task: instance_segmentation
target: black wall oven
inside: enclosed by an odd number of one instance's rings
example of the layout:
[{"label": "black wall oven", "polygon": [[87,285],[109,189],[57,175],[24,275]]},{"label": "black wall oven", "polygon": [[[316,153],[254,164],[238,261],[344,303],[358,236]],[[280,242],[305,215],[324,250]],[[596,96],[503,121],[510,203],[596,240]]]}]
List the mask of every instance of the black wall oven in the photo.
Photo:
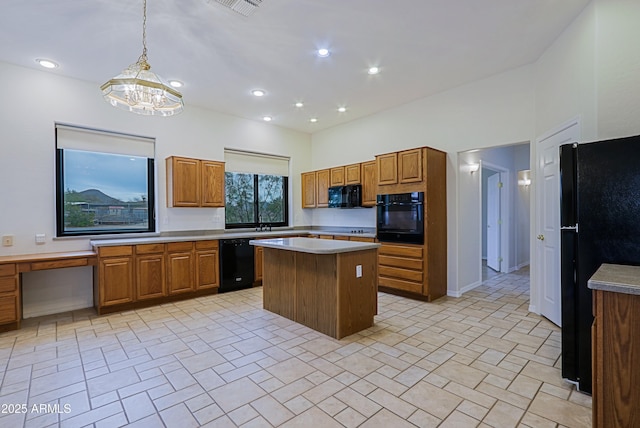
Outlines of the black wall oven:
[{"label": "black wall oven", "polygon": [[380,242],[394,242],[420,244],[424,244],[424,192],[412,192],[397,194],[377,195],[377,237]]}]

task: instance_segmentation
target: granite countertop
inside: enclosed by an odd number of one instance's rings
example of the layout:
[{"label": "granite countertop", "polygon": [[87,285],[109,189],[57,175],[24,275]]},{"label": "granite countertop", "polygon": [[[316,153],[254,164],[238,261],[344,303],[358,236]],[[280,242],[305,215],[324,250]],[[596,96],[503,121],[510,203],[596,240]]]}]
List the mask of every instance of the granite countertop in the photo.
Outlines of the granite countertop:
[{"label": "granite countertop", "polygon": [[634,266],[610,264],[602,264],[593,276],[588,280],[588,287],[594,290],[598,290],[628,294],[640,295],[640,266]]},{"label": "granite countertop", "polygon": [[250,244],[267,248],[279,249],[316,254],[333,254],[374,249],[378,248],[381,244],[364,242],[335,240],[328,240],[309,238],[295,237],[295,238],[259,239],[250,241]]}]

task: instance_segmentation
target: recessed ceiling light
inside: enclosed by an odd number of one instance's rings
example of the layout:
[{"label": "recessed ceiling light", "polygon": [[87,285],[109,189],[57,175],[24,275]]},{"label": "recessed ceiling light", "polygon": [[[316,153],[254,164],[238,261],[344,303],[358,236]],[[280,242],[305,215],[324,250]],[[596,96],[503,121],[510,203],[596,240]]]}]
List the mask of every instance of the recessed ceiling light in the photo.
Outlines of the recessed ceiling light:
[{"label": "recessed ceiling light", "polygon": [[317,56],[322,58],[327,57],[330,55],[330,51],[326,48],[322,48],[317,50]]},{"label": "recessed ceiling light", "polygon": [[378,74],[380,71],[379,67],[375,67],[374,65],[374,67],[370,67],[368,70],[368,74],[373,75]]},{"label": "recessed ceiling light", "polygon": [[346,107],[342,107],[344,106],[340,107],[336,110],[339,110],[337,111],[341,113],[346,112],[347,108],[346,110]]},{"label": "recessed ceiling light", "polygon": [[305,105],[301,102],[296,102],[295,105],[295,107],[300,108],[301,108]]},{"label": "recessed ceiling light", "polygon": [[316,118],[311,118],[310,121],[311,123],[315,123],[319,120]]},{"label": "recessed ceiling light", "polygon": [[58,66],[58,64],[50,60],[44,59],[36,59],[36,62],[43,67],[50,69],[57,68]]},{"label": "recessed ceiling light", "polygon": [[272,117],[270,116],[264,116],[263,119],[265,122],[269,122],[272,121]]},{"label": "recessed ceiling light", "polygon": [[183,83],[181,81],[175,80],[171,80],[167,83],[169,83],[169,85],[175,88],[179,88],[183,86]]},{"label": "recessed ceiling light", "polygon": [[254,96],[259,97],[261,97],[267,94],[266,93],[264,90],[259,89],[255,89],[251,92]]}]

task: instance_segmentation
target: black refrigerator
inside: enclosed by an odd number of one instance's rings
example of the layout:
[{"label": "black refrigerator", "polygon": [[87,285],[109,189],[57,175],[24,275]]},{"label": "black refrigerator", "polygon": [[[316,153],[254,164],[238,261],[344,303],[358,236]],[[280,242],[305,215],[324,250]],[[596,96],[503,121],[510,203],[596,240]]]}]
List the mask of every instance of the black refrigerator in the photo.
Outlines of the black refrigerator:
[{"label": "black refrigerator", "polygon": [[587,286],[587,281],[603,263],[640,265],[640,136],[582,144],[569,144],[560,146],[561,198],[561,248],[562,332],[562,377],[577,383],[580,391],[592,393],[591,342],[591,327],[593,320],[591,291]]}]

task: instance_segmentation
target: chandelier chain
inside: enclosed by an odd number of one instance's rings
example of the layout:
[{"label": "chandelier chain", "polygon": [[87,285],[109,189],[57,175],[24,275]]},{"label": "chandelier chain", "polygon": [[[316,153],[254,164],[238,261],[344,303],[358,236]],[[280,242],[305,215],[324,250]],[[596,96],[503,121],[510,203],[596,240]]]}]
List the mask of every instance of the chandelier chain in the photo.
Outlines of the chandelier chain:
[{"label": "chandelier chain", "polygon": [[147,61],[147,56],[146,33],[146,22],[147,0],[143,0],[143,28],[142,33],[143,51],[137,62],[143,69],[150,69],[150,66]]}]

